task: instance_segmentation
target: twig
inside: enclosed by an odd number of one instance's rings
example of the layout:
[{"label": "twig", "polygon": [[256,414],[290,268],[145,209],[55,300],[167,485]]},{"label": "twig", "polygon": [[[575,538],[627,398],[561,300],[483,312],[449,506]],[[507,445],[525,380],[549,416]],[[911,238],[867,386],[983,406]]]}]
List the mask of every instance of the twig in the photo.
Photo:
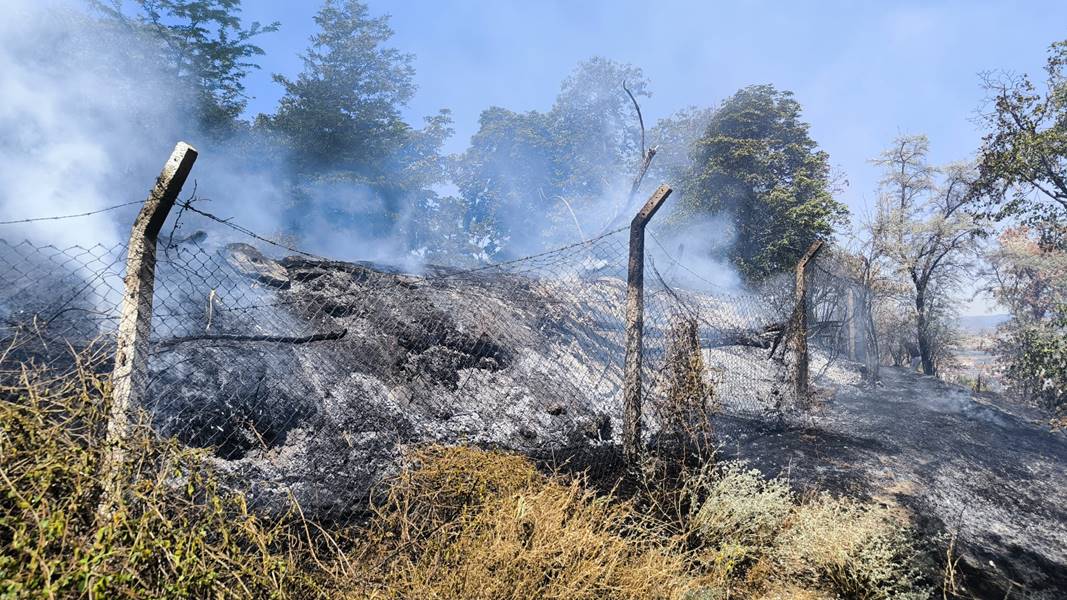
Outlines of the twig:
[{"label": "twig", "polygon": [[218,341],[241,342],[267,342],[276,343],[299,344],[340,339],[347,334],[347,328],[339,331],[312,334],[305,336],[279,336],[257,335],[223,334],[204,334],[176,337],[159,342],[159,346],[166,347],[193,341]]}]

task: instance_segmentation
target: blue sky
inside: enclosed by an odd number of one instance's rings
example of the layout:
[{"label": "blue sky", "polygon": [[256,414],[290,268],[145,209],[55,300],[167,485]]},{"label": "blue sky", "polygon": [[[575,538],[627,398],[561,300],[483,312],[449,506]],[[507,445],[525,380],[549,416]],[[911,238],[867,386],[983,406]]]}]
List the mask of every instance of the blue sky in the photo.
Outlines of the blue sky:
[{"label": "blue sky", "polygon": [[[796,93],[815,138],[850,182],[842,200],[860,214],[873,198],[879,175],[868,162],[899,133],[927,133],[935,162],[965,159],[973,154],[981,134],[973,118],[983,96],[977,73],[993,69],[1039,73],[1049,43],[1067,37],[1067,2],[808,2],[546,1],[534,2],[370,0],[373,14],[390,14],[396,48],[416,54],[418,92],[406,111],[413,123],[443,107],[453,109],[456,133],[446,150],[462,151],[476,129],[479,112],[493,104],[517,110],[548,109],[563,79],[577,62],[597,54],[643,67],[654,96],[642,103],[647,118],[656,119],[688,105],[714,106],[742,86],[767,82]],[[314,30],[313,15],[320,3],[245,0],[245,18],[282,22],[282,31],[258,39],[268,53],[248,82],[251,113],[271,111],[281,93],[270,74],[295,75],[301,69],[299,55]]]},{"label": "blue sky", "polygon": [[[563,79],[578,62],[598,54],[643,68],[654,96],[642,102],[648,122],[690,105],[714,106],[745,84],[769,83],[796,93],[815,138],[850,183],[841,198],[860,219],[874,200],[879,174],[868,162],[899,133],[926,133],[931,141],[931,160],[940,163],[972,157],[982,134],[973,117],[983,97],[978,74],[989,69],[1040,74],[1048,44],[1067,37],[1067,2],[911,2],[779,1],[693,2],[640,0],[507,2],[483,0],[370,0],[373,14],[390,14],[396,48],[415,54],[417,93],[406,112],[412,124],[446,106],[453,111],[456,133],[445,150],[462,151],[475,131],[480,111],[494,104],[515,110],[548,109]],[[283,23],[280,31],[257,40],[268,53],[248,82],[251,114],[272,110],[281,92],[270,74],[296,75],[302,66],[298,55],[315,28],[312,18],[320,3],[245,0],[245,18]]]}]

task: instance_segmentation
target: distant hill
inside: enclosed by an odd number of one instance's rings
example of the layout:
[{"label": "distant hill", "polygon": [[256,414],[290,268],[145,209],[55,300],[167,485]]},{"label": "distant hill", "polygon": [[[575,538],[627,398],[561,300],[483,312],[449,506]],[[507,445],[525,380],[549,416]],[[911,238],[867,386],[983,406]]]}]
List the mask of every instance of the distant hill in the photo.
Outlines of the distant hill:
[{"label": "distant hill", "polygon": [[997,326],[1011,318],[1009,314],[998,314],[994,315],[977,315],[963,316],[958,319],[959,326],[964,332],[975,333],[979,333],[993,331]]}]

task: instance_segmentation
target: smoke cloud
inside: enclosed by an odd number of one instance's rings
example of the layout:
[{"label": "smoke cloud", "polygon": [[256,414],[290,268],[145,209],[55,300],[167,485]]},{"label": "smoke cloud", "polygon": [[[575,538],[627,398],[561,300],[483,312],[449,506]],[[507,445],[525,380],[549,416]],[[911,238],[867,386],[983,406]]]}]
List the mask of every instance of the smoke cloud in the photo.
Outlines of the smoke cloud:
[{"label": "smoke cloud", "polygon": [[[0,135],[6,156],[0,163],[0,212],[6,220],[81,213],[143,199],[177,139],[189,142],[201,152],[182,196],[189,197],[194,187],[204,209],[256,231],[298,245],[311,252],[339,259],[377,261],[417,272],[432,248],[447,242],[465,249],[454,260],[485,261],[486,232],[462,230],[462,216],[440,213],[437,229],[415,226],[427,223],[427,211],[455,208],[451,198],[421,203],[408,199],[389,204],[365,186],[335,181],[300,183],[299,193],[283,177],[288,165],[285,151],[244,134],[221,142],[200,131],[193,116],[191,90],[177,89],[174,77],[153,61],[152,41],[130,31],[99,23],[81,4],[59,1],[14,0],[6,5],[6,19],[0,22],[0,96]],[[627,224],[647,194],[641,195],[628,207],[631,174],[619,173],[593,198],[546,198],[497,214],[503,226],[519,234],[506,241],[509,256],[519,256],[590,238]],[[651,228],[662,244],[651,241],[646,245],[666,278],[694,288],[738,286],[738,277],[727,264],[707,258],[730,244],[728,228],[718,221],[696,223],[666,232],[663,214]],[[103,244],[110,246],[124,242],[138,206],[76,219],[31,223],[0,230],[0,237],[13,242],[25,238],[58,246]],[[183,236],[207,228],[210,247],[244,239],[224,227],[187,215]],[[453,185],[436,186],[439,192],[454,191]],[[530,198],[537,190],[520,190]],[[675,258],[687,267],[671,266]],[[647,181],[648,190],[661,182]]]}]

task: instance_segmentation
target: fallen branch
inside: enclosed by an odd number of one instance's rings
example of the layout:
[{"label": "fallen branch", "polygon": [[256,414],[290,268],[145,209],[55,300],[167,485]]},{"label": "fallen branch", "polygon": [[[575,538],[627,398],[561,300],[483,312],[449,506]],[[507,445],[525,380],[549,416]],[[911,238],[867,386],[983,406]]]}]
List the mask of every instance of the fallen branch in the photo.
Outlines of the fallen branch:
[{"label": "fallen branch", "polygon": [[262,342],[296,344],[302,344],[321,341],[337,340],[347,335],[347,328],[339,331],[319,333],[303,336],[278,336],[256,335],[224,334],[204,334],[176,337],[159,342],[159,346],[166,347],[188,342],[197,341],[255,342]]},{"label": "fallen branch", "polygon": [[744,346],[765,349],[774,348],[781,338],[781,333],[784,329],[784,323],[775,323],[766,326],[759,330],[739,330],[722,332],[707,341],[704,345],[709,348],[732,346]]}]

